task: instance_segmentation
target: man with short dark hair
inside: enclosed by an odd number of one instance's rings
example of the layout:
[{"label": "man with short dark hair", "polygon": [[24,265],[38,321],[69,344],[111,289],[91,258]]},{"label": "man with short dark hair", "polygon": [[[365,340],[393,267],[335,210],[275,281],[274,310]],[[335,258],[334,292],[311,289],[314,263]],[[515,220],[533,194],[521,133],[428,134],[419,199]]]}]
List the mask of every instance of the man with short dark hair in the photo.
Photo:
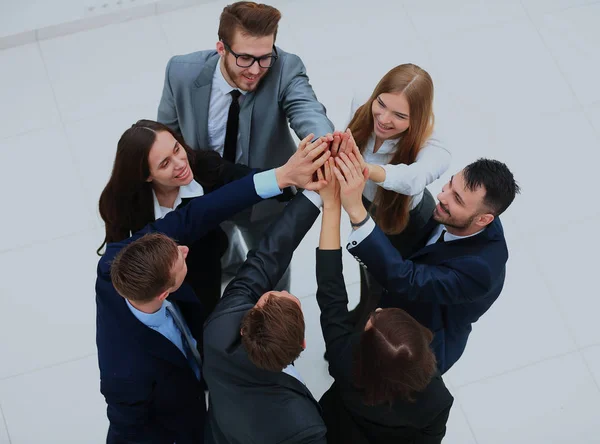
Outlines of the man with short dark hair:
[{"label": "man with short dark hair", "polygon": [[203,372],[210,394],[206,441],[218,444],[249,443],[325,444],[326,429],[318,405],[293,364],[306,345],[304,339],[305,326],[300,300],[287,292],[272,290],[288,266],[294,251],[319,215],[320,197],[314,193],[305,191],[293,199],[280,216],[267,230],[256,250],[252,250],[236,276],[227,287],[219,303],[205,324],[204,337],[204,349],[205,359]]},{"label": "man with short dark hair", "polygon": [[323,184],[312,182],[313,173],[329,158],[325,137],[310,143],[311,136],[301,142],[298,150],[283,167],[247,176],[204,196],[194,199],[187,205],[150,224],[124,241],[109,244],[98,265],[96,287],[97,321],[97,342],[102,392],[108,405],[107,414],[110,423],[107,444],[136,443],[169,444],[194,444],[203,442],[206,407],[201,368],[202,359],[196,342],[202,339],[204,312],[190,285],[185,283],[187,246],[239,211],[264,199],[281,194],[283,188],[293,185],[316,190]]},{"label": "man with short dark hair", "polygon": [[[333,125],[327,117],[325,108],[317,99],[309,81],[304,64],[299,57],[274,46],[281,14],[272,6],[245,1],[241,1],[225,6],[220,17],[216,50],[207,50],[173,57],[167,64],[163,94],[159,105],[157,120],[182,134],[186,142],[194,149],[210,149],[222,155],[224,159],[256,168],[273,168],[285,163],[296,149],[289,126],[301,140],[311,133],[318,137],[333,132]],[[284,208],[284,203],[272,200],[261,203],[226,222],[223,227],[230,238],[230,247],[224,258],[224,272],[230,276],[234,275],[243,262],[249,249],[255,249],[266,228]],[[289,272],[285,272],[277,289],[289,289]]]},{"label": "man with short dark hair", "polygon": [[336,159],[342,191],[342,203],[349,216],[354,229],[349,238],[347,248],[386,291],[378,305],[382,307],[400,307],[436,334],[432,344],[441,373],[446,372],[462,355],[473,324],[489,309],[501,292],[505,278],[505,265],[508,259],[508,251],[499,217],[508,207],[519,192],[519,187],[507,166],[497,160],[479,159],[453,176],[438,195],[439,201],[429,222],[418,235],[419,250],[404,259],[370,217],[362,203],[361,194],[366,180],[362,174],[361,159],[343,154]]}]

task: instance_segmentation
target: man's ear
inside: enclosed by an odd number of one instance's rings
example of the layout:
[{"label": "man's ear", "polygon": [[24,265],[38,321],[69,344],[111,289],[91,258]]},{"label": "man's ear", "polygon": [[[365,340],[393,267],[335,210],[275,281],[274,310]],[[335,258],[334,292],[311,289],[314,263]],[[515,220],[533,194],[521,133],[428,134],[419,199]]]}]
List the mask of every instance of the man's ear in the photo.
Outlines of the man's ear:
[{"label": "man's ear", "polygon": [[478,216],[475,222],[477,226],[478,226],[483,229],[484,228],[490,224],[495,218],[493,214],[489,213],[485,213]]},{"label": "man's ear", "polygon": [[218,41],[216,44],[216,49],[217,51],[220,56],[224,56],[225,54],[225,47],[222,41]]},{"label": "man's ear", "polygon": [[307,349],[306,348],[306,339],[304,339],[302,345],[303,350]]},{"label": "man's ear", "polygon": [[170,293],[168,292],[170,291],[165,291],[158,295],[157,298],[158,300],[162,302],[162,301],[166,300]]}]

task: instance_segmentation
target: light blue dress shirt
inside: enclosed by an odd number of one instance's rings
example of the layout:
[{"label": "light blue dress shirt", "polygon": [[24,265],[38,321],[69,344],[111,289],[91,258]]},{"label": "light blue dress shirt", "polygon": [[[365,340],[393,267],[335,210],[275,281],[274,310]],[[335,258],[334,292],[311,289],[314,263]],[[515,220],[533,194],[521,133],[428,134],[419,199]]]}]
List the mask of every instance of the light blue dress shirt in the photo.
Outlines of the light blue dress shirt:
[{"label": "light blue dress shirt", "polygon": [[254,175],[253,178],[255,189],[257,193],[261,198],[266,199],[282,194],[282,190],[278,186],[276,178],[275,169],[272,169],[267,171],[261,172]]},{"label": "light blue dress shirt", "polygon": [[[200,379],[200,368],[195,364],[193,359],[186,354],[183,342],[182,333],[178,328],[169,312],[168,313],[167,306],[174,305],[165,299],[160,309],[154,313],[146,313],[139,310],[132,306],[126,298],[126,302],[130,310],[135,317],[146,326],[160,333],[165,337],[179,349],[190,364],[198,379]],[[187,333],[194,343],[189,346],[197,347],[196,341],[192,336],[186,324]]]}]

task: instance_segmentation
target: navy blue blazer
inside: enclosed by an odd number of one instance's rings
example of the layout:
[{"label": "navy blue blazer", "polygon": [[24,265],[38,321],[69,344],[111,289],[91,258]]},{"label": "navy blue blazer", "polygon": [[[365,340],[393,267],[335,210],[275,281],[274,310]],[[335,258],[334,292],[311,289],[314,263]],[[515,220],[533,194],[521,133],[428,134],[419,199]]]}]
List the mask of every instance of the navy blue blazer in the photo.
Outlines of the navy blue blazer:
[{"label": "navy blue blazer", "polygon": [[485,230],[475,236],[450,242],[425,245],[432,232],[439,225],[432,218],[419,235],[421,248],[405,260],[377,226],[370,235],[357,245],[348,245],[349,250],[387,291],[383,296],[380,305],[384,307],[398,307],[404,309],[423,325],[432,330],[435,335],[432,345],[442,374],[448,370],[462,355],[473,324],[486,312],[498,297],[503,287],[505,278],[505,265],[508,259],[508,251],[501,222],[497,217]]},{"label": "navy blue blazer", "polygon": [[[197,444],[203,442],[203,437],[206,408],[203,383],[198,380],[188,362],[178,348],[162,335],[144,325],[132,314],[125,301],[116,291],[110,280],[110,264],[118,252],[126,245],[150,232],[161,232],[175,239],[182,245],[189,245],[241,210],[261,201],[255,190],[252,174],[202,197],[196,198],[187,205],[150,224],[125,241],[109,244],[98,265],[96,287],[97,321],[97,342],[102,392],[108,405],[107,413],[110,424],[107,443]],[[168,298],[178,305],[194,337],[201,338],[204,316],[201,305],[190,286],[185,283]]]}]

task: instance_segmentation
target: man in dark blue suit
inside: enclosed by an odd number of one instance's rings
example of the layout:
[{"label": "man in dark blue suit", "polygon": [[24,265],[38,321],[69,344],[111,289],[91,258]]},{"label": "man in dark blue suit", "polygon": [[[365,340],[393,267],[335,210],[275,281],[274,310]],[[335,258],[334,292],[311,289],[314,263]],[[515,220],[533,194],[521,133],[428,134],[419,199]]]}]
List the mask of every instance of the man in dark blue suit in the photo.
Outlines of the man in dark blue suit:
[{"label": "man in dark blue suit", "polygon": [[309,144],[312,135],[302,141],[298,150],[283,167],[247,176],[202,197],[152,223],[125,241],[109,244],[98,265],[96,287],[97,319],[97,342],[102,391],[108,405],[107,413],[110,424],[107,440],[109,444],[134,443],[173,444],[202,443],[206,408],[201,370],[202,359],[197,347],[202,331],[204,319],[202,308],[191,287],[183,281],[187,271],[185,259],[188,249],[185,245],[192,243],[238,212],[264,199],[280,194],[282,189],[292,185],[317,190],[323,182],[311,182],[313,174],[329,158],[326,137]]},{"label": "man in dark blue suit", "polygon": [[520,189],[506,165],[496,160],[480,159],[453,176],[438,196],[439,201],[429,222],[418,236],[419,248],[409,257],[404,259],[367,213],[361,197],[366,180],[359,161],[353,154],[336,157],[342,192],[342,203],[350,218],[353,228],[347,248],[385,290],[378,306],[402,308],[435,333],[432,344],[441,373],[446,372],[462,355],[473,324],[487,311],[499,295],[504,283],[508,252],[499,216],[509,207]]}]

